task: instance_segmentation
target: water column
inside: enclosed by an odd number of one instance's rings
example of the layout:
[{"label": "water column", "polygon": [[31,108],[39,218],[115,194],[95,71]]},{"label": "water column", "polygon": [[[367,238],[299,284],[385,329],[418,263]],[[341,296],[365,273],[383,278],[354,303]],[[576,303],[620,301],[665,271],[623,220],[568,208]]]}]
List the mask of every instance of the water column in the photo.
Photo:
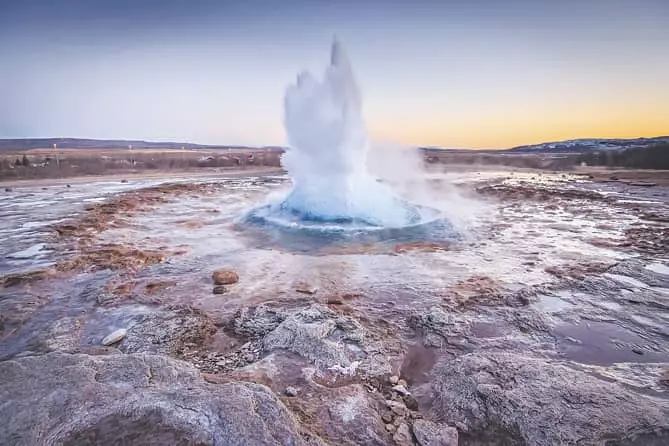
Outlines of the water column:
[{"label": "water column", "polygon": [[287,89],[285,97],[285,125],[289,147],[282,160],[282,164],[293,181],[293,189],[275,211],[289,214],[307,221],[358,223],[375,226],[396,227],[411,223],[420,218],[417,211],[410,205],[397,198],[390,187],[377,181],[366,169],[366,160],[368,141],[362,114],[361,97],[350,64],[340,43],[335,40],[332,46],[330,63],[321,82],[308,72],[304,72],[299,75],[296,82]]}]

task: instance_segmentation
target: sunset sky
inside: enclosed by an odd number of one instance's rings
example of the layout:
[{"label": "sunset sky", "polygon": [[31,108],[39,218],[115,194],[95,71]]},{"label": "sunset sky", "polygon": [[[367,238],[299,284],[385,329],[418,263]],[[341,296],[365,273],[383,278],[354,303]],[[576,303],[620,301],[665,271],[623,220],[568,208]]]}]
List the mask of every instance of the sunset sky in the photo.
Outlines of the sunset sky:
[{"label": "sunset sky", "polygon": [[320,75],[328,61],[331,38],[336,34],[349,54],[363,94],[365,119],[372,139],[411,145],[437,145],[447,147],[496,148],[579,137],[629,137],[669,135],[669,0],[416,0],[412,1],[318,0],[192,0],[20,0],[2,2],[0,13],[0,137],[83,137],[186,141],[199,143],[263,145],[284,144],[282,100],[285,88],[303,68]]}]

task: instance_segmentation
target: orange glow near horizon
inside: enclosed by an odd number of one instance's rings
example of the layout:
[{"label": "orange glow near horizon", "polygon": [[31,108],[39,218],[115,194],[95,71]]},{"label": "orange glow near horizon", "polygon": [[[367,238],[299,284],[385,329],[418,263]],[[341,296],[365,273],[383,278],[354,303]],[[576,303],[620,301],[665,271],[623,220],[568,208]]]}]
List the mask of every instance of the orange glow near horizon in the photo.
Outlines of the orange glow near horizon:
[{"label": "orange glow near horizon", "polygon": [[467,116],[458,118],[446,117],[440,122],[439,118],[404,120],[400,122],[381,122],[369,120],[370,131],[375,138],[395,141],[410,145],[481,149],[501,149],[547,142],[586,138],[632,138],[665,136],[669,135],[669,102],[663,110],[645,110],[623,109],[593,110],[582,109],[567,113],[554,114],[538,112],[534,115],[510,114],[506,116],[481,116],[476,119]]}]

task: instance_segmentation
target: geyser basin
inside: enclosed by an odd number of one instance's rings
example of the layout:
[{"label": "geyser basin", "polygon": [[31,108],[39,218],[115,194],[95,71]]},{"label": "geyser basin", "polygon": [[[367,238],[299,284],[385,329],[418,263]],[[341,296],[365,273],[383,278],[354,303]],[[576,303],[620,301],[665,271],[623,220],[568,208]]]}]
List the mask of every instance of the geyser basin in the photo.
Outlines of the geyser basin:
[{"label": "geyser basin", "polygon": [[[257,207],[235,226],[251,236],[262,246],[279,247],[285,250],[315,253],[324,248],[356,249],[363,245],[367,246],[366,252],[383,252],[393,248],[394,244],[420,241],[432,243],[447,244],[459,238],[459,234],[448,221],[442,218],[438,211],[427,207],[413,206],[406,212],[411,212],[412,217],[410,222],[401,226],[379,226],[360,219],[339,219],[324,220],[318,216],[297,214],[290,210],[277,208],[271,204]],[[370,249],[369,244],[379,244],[375,249]]]},{"label": "geyser basin", "polygon": [[296,83],[287,89],[285,99],[285,124],[289,147],[281,162],[293,181],[293,187],[286,197],[255,209],[247,215],[246,222],[287,232],[306,231],[312,236],[341,239],[372,239],[426,237],[425,228],[431,238],[453,238],[455,232],[450,224],[440,220],[439,213],[435,210],[413,204],[397,196],[389,185],[380,182],[366,170],[368,143],[361,110],[361,99],[350,65],[339,43],[335,41],[332,47],[330,63],[321,82],[308,73],[300,73]]}]

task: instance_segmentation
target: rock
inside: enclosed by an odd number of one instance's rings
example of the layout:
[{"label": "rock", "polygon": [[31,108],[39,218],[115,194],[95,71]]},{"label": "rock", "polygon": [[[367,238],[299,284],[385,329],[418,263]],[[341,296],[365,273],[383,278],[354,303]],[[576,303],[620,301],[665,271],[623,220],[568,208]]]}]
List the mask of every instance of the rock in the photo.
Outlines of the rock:
[{"label": "rock", "polygon": [[418,402],[415,397],[414,397],[410,394],[403,397],[403,400],[408,409],[409,409],[413,411],[417,411],[419,410],[419,406]]},{"label": "rock", "polygon": [[398,446],[413,446],[412,436],[409,427],[406,423],[402,423],[398,426],[393,438],[393,439]]},{"label": "rock", "polygon": [[298,389],[294,387],[290,386],[288,386],[285,390],[286,397],[287,396],[292,397],[296,397],[298,394]]},{"label": "rock", "polygon": [[624,444],[628,445],[669,444],[669,403],[633,392],[617,383],[599,379],[595,376],[560,363],[509,353],[492,353],[476,352],[438,363],[432,376],[431,390],[435,396],[434,415],[449,424],[463,427],[468,433],[469,438],[480,439],[482,444],[491,439],[507,444],[524,444],[542,446],[561,444]]},{"label": "rock", "polygon": [[388,376],[392,369],[386,353],[387,340],[374,339],[357,320],[351,317],[339,315],[323,304],[311,304],[310,306],[289,310],[279,306],[261,305],[254,308],[243,308],[236,313],[233,320],[233,330],[240,335],[252,338],[262,338],[262,349],[265,353],[286,350],[296,354],[316,365],[322,377],[329,377],[345,375],[352,376],[360,371],[370,376]]},{"label": "rock", "polygon": [[175,286],[179,282],[172,280],[166,280],[164,281],[157,281],[146,284],[145,289],[147,293],[151,295],[159,293],[171,287]]},{"label": "rock", "polygon": [[669,367],[667,367],[662,374],[658,380],[659,385],[669,389]]},{"label": "rock", "polygon": [[[75,352],[81,344],[80,336],[84,325],[82,317],[63,317],[55,320],[38,335],[39,340],[36,344],[40,350],[48,351],[58,351]],[[95,340],[96,345],[99,338]]]},{"label": "rock", "polygon": [[318,290],[318,288],[314,286],[304,282],[299,282],[295,287],[295,291],[299,292],[299,293],[311,295],[315,294]]},{"label": "rock", "polygon": [[213,288],[212,292],[217,295],[224,294],[228,291],[226,287],[222,285],[218,285]]},{"label": "rock", "polygon": [[287,312],[280,308],[275,308],[269,304],[262,304],[256,307],[243,307],[235,313],[232,323],[233,327],[233,331],[239,335],[251,338],[257,338],[262,337],[278,327],[288,316]]},{"label": "rock", "polygon": [[0,407],[0,419],[4,420],[0,434],[0,444],[23,446],[55,444],[67,446],[90,444],[203,445],[289,445],[324,444],[313,436],[311,443],[303,439],[300,429],[286,408],[268,388],[258,384],[235,382],[212,384],[205,382],[195,368],[183,362],[160,356],[144,354],[93,356],[78,354],[50,353],[45,355],[0,362],[0,393],[3,403]]},{"label": "rock", "polygon": [[392,423],[393,419],[393,413],[391,412],[384,412],[382,415],[382,419],[384,422],[385,423]]},{"label": "rock", "polygon": [[411,394],[410,393],[404,385],[398,385],[392,387],[392,390],[398,393],[403,396],[407,396]]},{"label": "rock", "polygon": [[201,345],[209,340],[217,330],[214,321],[202,311],[188,307],[173,308],[136,315],[131,321],[131,327],[119,349],[126,353],[132,353],[147,352],[180,356],[184,353],[187,344],[194,345]]},{"label": "rock", "polygon": [[439,307],[435,306],[425,310],[419,310],[409,315],[407,322],[411,328],[415,329],[421,337],[425,347],[442,347],[447,344],[452,343],[456,340],[468,336],[470,329],[470,324],[459,315],[455,313],[445,311]]},{"label": "rock", "polygon": [[397,385],[399,380],[399,377],[395,375],[394,375],[389,378],[389,383],[392,385]]},{"label": "rock", "polygon": [[128,180],[127,179],[123,179],[122,178],[121,183],[126,184],[124,183],[128,183]]},{"label": "rock", "polygon": [[66,184],[67,189],[68,188],[71,188],[71,185],[70,184]]},{"label": "rock", "polygon": [[397,416],[402,417],[406,416],[407,412],[407,409],[405,405],[401,403],[389,400],[388,401],[387,399],[386,404],[391,411],[397,415]]},{"label": "rock", "polygon": [[387,423],[389,424],[385,424],[385,427],[387,431],[392,433],[395,429],[395,426],[391,423]]},{"label": "rock", "polygon": [[5,190],[5,192],[12,192],[13,190],[13,188],[11,187],[7,187],[3,190]]},{"label": "rock", "polygon": [[307,406],[313,407],[313,424],[321,425],[317,431],[326,431],[328,444],[353,446],[358,445],[368,445],[381,446],[391,444],[391,439],[385,424],[379,416],[377,404],[378,398],[370,394],[359,383],[328,390],[321,398],[306,402]]},{"label": "rock", "polygon": [[412,430],[417,441],[420,446],[458,446],[458,432],[455,428],[439,424],[423,419],[418,419],[413,422]]},{"label": "rock", "polygon": [[212,272],[212,278],[216,286],[217,285],[230,285],[239,282],[239,276],[235,271],[227,269],[220,269]]},{"label": "rock", "polygon": [[[263,347],[265,351],[270,352],[279,349],[289,350],[305,358],[326,368],[335,368],[355,374],[355,369],[347,370],[353,365],[344,341],[357,343],[363,338],[363,328],[352,319],[338,316],[326,307],[319,305],[313,305],[292,314],[264,338]],[[336,332],[344,333],[343,340],[340,336],[335,337]]]},{"label": "rock", "polygon": [[107,346],[109,346],[114,344],[120,341],[125,338],[127,334],[127,330],[123,328],[121,328],[111,333],[105,337],[102,341],[102,345]]}]

